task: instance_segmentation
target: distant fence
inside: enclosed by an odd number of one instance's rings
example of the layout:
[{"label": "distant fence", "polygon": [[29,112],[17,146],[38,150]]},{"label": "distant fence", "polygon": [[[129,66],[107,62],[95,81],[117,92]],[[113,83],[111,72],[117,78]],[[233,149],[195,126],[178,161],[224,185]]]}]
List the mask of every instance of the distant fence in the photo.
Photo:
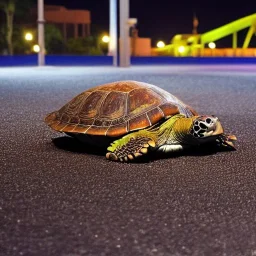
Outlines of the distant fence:
[{"label": "distant fence", "polygon": [[[110,56],[77,56],[47,55],[45,59],[46,65],[62,66],[85,65],[89,66],[98,65],[112,65],[112,57]],[[15,56],[0,56],[0,66],[36,66],[37,64],[37,55],[19,55]]]},{"label": "distant fence", "polygon": [[[235,49],[231,48],[218,48],[212,49],[208,48],[204,48],[202,52],[203,55],[200,56],[221,57],[256,57],[256,48],[244,48],[246,49],[240,48]],[[198,51],[200,51],[199,49]]]},{"label": "distant fence", "polygon": [[168,45],[167,47],[163,48],[151,48],[151,56],[160,56],[179,57],[183,56],[198,57],[247,57],[245,58],[252,57],[256,57],[256,48],[235,48],[237,49],[229,48],[217,48],[213,49],[207,48],[200,49],[202,48],[195,48],[187,46],[186,51],[183,53],[178,53],[178,46],[174,47],[173,45]]},{"label": "distant fence", "polygon": [[177,65],[184,64],[182,65],[193,64],[199,65],[200,64],[204,65],[211,64],[256,64],[256,58],[254,57],[175,57],[160,56],[156,57],[132,57],[130,62],[134,65],[171,65],[169,64]]},{"label": "distant fence", "polygon": [[[131,57],[131,65],[160,65],[199,64],[256,64],[256,57],[179,57],[157,56],[152,57]],[[46,55],[46,65],[55,66],[102,66],[112,66],[112,56],[64,56]],[[37,55],[22,55],[20,56],[0,56],[0,66],[4,67],[13,66],[37,66]]]}]

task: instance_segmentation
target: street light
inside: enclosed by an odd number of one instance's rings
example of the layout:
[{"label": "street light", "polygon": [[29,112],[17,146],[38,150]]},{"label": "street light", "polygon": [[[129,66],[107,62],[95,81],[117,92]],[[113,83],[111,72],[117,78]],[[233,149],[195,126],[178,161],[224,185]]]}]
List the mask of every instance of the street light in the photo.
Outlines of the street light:
[{"label": "street light", "polygon": [[184,53],[185,51],[185,47],[183,46],[179,46],[178,49],[179,54],[180,53]]},{"label": "street light", "polygon": [[108,35],[104,35],[101,39],[101,50],[103,51],[104,55],[107,55],[108,51],[109,41],[110,43],[110,37]]},{"label": "street light", "polygon": [[159,48],[163,48],[165,45],[166,44],[162,41],[158,41],[160,42],[157,42],[157,47]]},{"label": "street light", "polygon": [[214,49],[216,48],[216,44],[214,42],[210,42],[208,45],[208,46],[211,50],[211,56],[214,56]]},{"label": "street light", "polygon": [[33,40],[33,36],[32,33],[28,32],[25,34],[25,40],[28,41],[32,41]]},{"label": "street light", "polygon": [[210,42],[208,45],[210,49],[215,49],[216,48],[216,44],[214,42]]},{"label": "street light", "polygon": [[109,43],[110,41],[110,37],[106,35],[102,37],[102,41],[105,43]]},{"label": "street light", "polygon": [[36,44],[36,45],[33,46],[33,51],[37,53],[40,52],[40,46]]}]

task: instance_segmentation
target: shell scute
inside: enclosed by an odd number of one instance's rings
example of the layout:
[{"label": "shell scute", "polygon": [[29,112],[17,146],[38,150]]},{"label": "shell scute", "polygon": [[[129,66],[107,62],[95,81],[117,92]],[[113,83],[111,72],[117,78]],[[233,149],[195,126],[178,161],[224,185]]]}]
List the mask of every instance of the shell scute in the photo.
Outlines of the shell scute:
[{"label": "shell scute", "polygon": [[99,110],[100,104],[102,100],[102,96],[104,95],[104,92],[96,91],[94,92],[93,92],[84,100],[79,112],[79,117],[82,118],[86,117],[87,118],[94,118],[94,117],[99,115]]},{"label": "shell scute", "polygon": [[68,114],[64,113],[63,113],[61,117],[61,122],[65,123],[69,123],[70,121],[70,116]]},{"label": "shell scute", "polygon": [[68,103],[65,105],[58,111],[61,116],[64,112],[64,114],[71,115],[76,112],[79,112],[79,109],[82,103],[90,94],[91,93],[84,92],[82,93],[81,93],[75,97]]},{"label": "shell scute", "polygon": [[93,125],[98,126],[104,126],[109,127],[111,125],[112,121],[101,119],[96,119],[93,124]]},{"label": "shell scute", "polygon": [[65,132],[70,132],[74,130],[74,128],[78,125],[74,124],[67,124],[67,125],[63,127],[60,131]]},{"label": "shell scute", "polygon": [[155,108],[147,112],[147,115],[151,123],[154,124],[158,122],[160,120],[165,117],[165,116],[162,110],[158,107]]},{"label": "shell scute", "polygon": [[108,118],[112,119],[119,118],[125,115],[126,113],[126,94],[119,92],[113,91],[108,94],[104,100],[100,109],[102,119],[103,118]]},{"label": "shell scute", "polygon": [[165,116],[169,116],[174,115],[179,113],[179,108],[175,105],[174,105],[171,103],[166,103],[159,106],[159,107],[163,112]]},{"label": "shell scute", "polygon": [[109,83],[92,88],[87,91],[89,91],[100,90],[109,92],[110,91],[126,92],[130,92],[132,90],[140,87],[138,83],[139,82],[129,81],[116,81],[118,82]]},{"label": "shell scute", "polygon": [[50,126],[55,130],[60,131],[66,126],[68,125],[65,123],[55,122],[57,123],[54,123]]},{"label": "shell scute", "polygon": [[118,125],[112,126],[110,126],[107,131],[105,136],[116,137],[122,136],[122,135],[127,133],[128,131],[127,127],[127,123],[123,123]]},{"label": "shell scute", "polygon": [[97,136],[101,135],[105,135],[107,130],[108,130],[109,127],[99,126],[90,126],[86,131],[85,133],[88,134],[99,135]]},{"label": "shell scute", "polygon": [[131,131],[145,128],[150,126],[151,124],[151,123],[146,114],[142,114],[144,115],[137,116],[131,119],[129,123],[129,131]]},{"label": "shell scute", "polygon": [[112,120],[111,125],[114,126],[124,123],[126,123],[128,119],[127,117],[123,117],[116,119]]},{"label": "shell scute", "polygon": [[69,132],[76,133],[84,133],[89,129],[90,125],[86,126],[76,125],[75,127],[70,129]]},{"label": "shell scute", "polygon": [[70,124],[79,124],[80,122],[80,118],[77,116],[71,116],[70,121],[69,120]]},{"label": "shell scute", "polygon": [[132,117],[132,115],[136,115],[143,112],[153,108],[161,103],[161,98],[157,95],[147,89],[143,88],[138,88],[140,89],[136,89],[129,93],[129,113]]},{"label": "shell scute", "polygon": [[94,119],[85,118],[87,119],[83,118],[80,118],[80,120],[79,125],[86,126],[90,125],[88,126],[93,125],[94,121]]}]

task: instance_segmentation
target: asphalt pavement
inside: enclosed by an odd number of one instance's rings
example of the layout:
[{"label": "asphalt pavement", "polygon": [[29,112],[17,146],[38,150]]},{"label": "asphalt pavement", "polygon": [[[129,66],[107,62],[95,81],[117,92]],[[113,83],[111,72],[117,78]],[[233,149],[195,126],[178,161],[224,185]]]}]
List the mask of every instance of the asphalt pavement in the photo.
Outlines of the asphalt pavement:
[{"label": "asphalt pavement", "polygon": [[[187,255],[256,256],[256,250],[256,104],[256,66],[222,65],[208,66],[156,66],[124,68],[98,67],[50,67],[4,68],[0,69],[0,157],[1,164],[0,177],[0,256],[19,255],[53,256],[108,255],[146,255],[180,256]],[[196,109],[199,113],[219,116],[226,132],[237,135],[236,151],[208,151],[192,152],[173,157],[147,159],[139,163],[118,163],[105,160],[105,153],[80,144],[76,140],[51,130],[43,121],[46,114],[60,107],[77,94],[93,86],[117,80],[137,80],[154,84],[172,93]]]}]

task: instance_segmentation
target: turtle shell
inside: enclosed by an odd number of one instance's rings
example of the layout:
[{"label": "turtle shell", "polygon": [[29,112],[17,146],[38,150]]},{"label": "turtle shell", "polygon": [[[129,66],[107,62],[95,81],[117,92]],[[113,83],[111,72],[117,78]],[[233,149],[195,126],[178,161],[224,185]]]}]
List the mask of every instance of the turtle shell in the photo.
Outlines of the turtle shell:
[{"label": "turtle shell", "polygon": [[79,133],[91,135],[97,135],[115,137],[121,136],[135,130],[143,129],[152,125],[169,116],[181,113],[188,117],[193,115],[197,115],[196,111],[171,94],[156,86],[142,82],[132,81],[119,81],[95,87],[87,90],[78,95],[60,109],[47,115],[45,121],[51,128],[57,131],[69,133]]}]

